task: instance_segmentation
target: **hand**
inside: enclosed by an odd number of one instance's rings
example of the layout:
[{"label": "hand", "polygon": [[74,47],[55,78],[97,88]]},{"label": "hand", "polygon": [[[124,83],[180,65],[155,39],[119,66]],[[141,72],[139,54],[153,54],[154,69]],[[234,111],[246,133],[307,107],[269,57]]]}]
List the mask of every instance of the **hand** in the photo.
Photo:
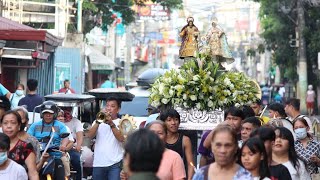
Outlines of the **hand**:
[{"label": "hand", "polygon": [[45,163],[49,158],[50,157],[49,152],[48,154],[47,152],[43,154],[41,158]]},{"label": "hand", "polygon": [[127,180],[128,178],[128,177],[127,173],[122,170],[120,173],[120,179],[123,180]]},{"label": "hand", "polygon": [[310,157],[310,161],[315,163],[318,164],[319,164],[320,159],[315,155],[313,155]]},{"label": "hand", "polygon": [[66,147],[67,146],[60,146],[59,150],[65,152],[67,150]]},{"label": "hand", "polygon": [[80,146],[82,145],[77,145],[75,148],[76,151],[80,152],[82,147]]}]

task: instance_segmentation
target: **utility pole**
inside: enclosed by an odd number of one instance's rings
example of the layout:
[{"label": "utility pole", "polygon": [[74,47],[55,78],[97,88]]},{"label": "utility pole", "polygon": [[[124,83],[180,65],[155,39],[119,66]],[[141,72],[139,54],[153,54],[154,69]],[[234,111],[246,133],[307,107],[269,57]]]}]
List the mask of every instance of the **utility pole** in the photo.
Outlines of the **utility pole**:
[{"label": "utility pole", "polygon": [[297,27],[296,31],[298,35],[297,39],[299,40],[299,44],[297,58],[297,71],[299,78],[299,80],[297,90],[297,96],[300,100],[300,108],[301,112],[305,113],[306,111],[306,102],[307,80],[307,67],[306,50],[306,46],[305,39],[303,35],[303,31],[305,26],[305,19],[303,5],[303,1],[299,0],[297,0]]}]

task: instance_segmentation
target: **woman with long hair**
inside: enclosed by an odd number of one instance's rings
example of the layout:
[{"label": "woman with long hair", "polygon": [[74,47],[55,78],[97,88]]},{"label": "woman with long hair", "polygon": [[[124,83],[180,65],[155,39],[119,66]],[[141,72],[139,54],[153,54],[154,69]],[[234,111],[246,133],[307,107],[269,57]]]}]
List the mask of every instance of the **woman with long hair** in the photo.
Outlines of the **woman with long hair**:
[{"label": "woman with long hair", "polygon": [[26,168],[30,180],[39,180],[39,177],[36,166],[36,157],[31,144],[26,142],[19,139],[18,135],[21,129],[21,125],[22,123],[21,116],[15,111],[11,111],[11,110],[6,112],[3,116],[1,120],[1,122],[3,133],[10,137],[10,149],[8,153],[8,158],[9,158]]},{"label": "woman with long hair", "polygon": [[311,180],[310,176],[306,170],[304,163],[300,160],[295,150],[294,145],[294,139],[292,133],[287,128],[283,127],[276,127],[275,132],[276,136],[275,141],[272,147],[272,160],[278,163],[280,163],[287,167],[290,173],[292,180]]},{"label": "woman with long hair", "polygon": [[318,171],[318,167],[320,167],[320,143],[314,140],[310,134],[308,132],[310,128],[308,125],[307,121],[303,118],[298,118],[293,122],[294,130],[297,139],[294,144],[297,155],[306,163],[306,167],[309,173],[312,174],[316,174],[320,171]]},{"label": "woman with long hair", "polygon": [[236,162],[238,154],[238,147],[237,134],[233,128],[229,125],[225,124],[219,124],[214,130],[212,134],[212,139],[211,144],[212,150],[215,160],[215,162],[203,167],[195,173],[192,180],[203,180],[207,179],[224,180],[253,180],[251,173],[238,164]]},{"label": "woman with long hair", "polygon": [[270,173],[268,163],[268,158],[264,144],[259,138],[255,137],[253,137],[244,142],[242,147],[240,151],[240,158],[242,166],[246,169],[251,173],[255,180],[270,180]]}]

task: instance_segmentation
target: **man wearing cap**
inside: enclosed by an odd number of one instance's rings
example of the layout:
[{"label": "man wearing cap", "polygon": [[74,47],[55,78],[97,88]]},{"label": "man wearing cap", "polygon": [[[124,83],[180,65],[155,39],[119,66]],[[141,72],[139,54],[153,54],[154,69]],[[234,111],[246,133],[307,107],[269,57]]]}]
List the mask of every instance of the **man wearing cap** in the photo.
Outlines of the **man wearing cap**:
[{"label": "man wearing cap", "polygon": [[[58,108],[53,101],[45,101],[41,106],[41,117],[44,118],[40,121],[33,123],[28,130],[27,133],[37,138],[41,145],[42,144],[46,145],[49,141],[51,136],[53,135],[53,137],[52,144],[55,146],[59,146],[60,151],[66,152],[64,151],[68,150],[66,149],[68,142],[69,144],[69,140],[67,137],[65,138],[60,137],[61,134],[68,133],[66,126],[61,122],[56,119],[58,114]],[[64,179],[65,174],[64,172],[64,168],[61,161],[62,153],[60,152],[50,152],[49,155],[55,159],[55,171],[56,179]]]},{"label": "man wearing cap", "polygon": [[122,144],[124,141],[124,137],[119,130],[115,123],[118,119],[118,114],[120,110],[121,106],[121,101],[115,98],[108,98],[106,102],[106,107],[103,111],[112,116],[105,121],[106,122],[101,122],[95,121],[92,126],[89,130],[87,134],[90,138],[96,137],[95,145],[94,149],[93,172],[93,179],[96,180],[107,180],[105,179],[114,180],[120,180],[120,174],[123,156],[123,149]]}]

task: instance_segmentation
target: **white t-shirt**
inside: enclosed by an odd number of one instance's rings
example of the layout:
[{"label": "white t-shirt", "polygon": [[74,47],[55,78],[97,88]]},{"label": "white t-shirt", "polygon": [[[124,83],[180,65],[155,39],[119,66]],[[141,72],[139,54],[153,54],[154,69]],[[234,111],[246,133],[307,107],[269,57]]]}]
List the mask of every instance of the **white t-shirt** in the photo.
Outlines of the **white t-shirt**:
[{"label": "white t-shirt", "polygon": [[67,132],[70,133],[68,137],[69,140],[73,142],[74,142],[74,139],[70,130],[68,126],[66,126]]},{"label": "white t-shirt", "polygon": [[0,170],[0,179],[3,180],[28,180],[28,176],[25,169],[20,165],[17,163],[11,160],[9,160],[9,164],[7,168],[4,170]]},{"label": "white t-shirt", "polygon": [[305,167],[304,163],[300,160],[299,161],[299,170],[298,168],[299,173],[294,167],[293,164],[289,161],[285,163],[281,163],[285,166],[286,166],[291,176],[292,180],[311,180],[311,178]]},{"label": "white t-shirt", "polygon": [[80,131],[84,132],[83,131],[83,127],[80,121],[80,120],[77,119],[73,117],[71,121],[69,122],[65,122],[66,126],[69,127],[70,131],[71,129],[71,133],[74,139],[76,139],[76,133]]},{"label": "white t-shirt", "polygon": [[[111,128],[108,124],[102,123],[101,123],[98,128],[96,135],[96,140],[95,144],[94,153],[93,167],[107,167],[119,162],[123,159],[123,155],[124,151],[122,145],[122,143],[117,140],[113,133]],[[115,120],[114,121],[114,122],[117,126],[119,119]],[[118,126],[115,127],[118,128]]]}]

